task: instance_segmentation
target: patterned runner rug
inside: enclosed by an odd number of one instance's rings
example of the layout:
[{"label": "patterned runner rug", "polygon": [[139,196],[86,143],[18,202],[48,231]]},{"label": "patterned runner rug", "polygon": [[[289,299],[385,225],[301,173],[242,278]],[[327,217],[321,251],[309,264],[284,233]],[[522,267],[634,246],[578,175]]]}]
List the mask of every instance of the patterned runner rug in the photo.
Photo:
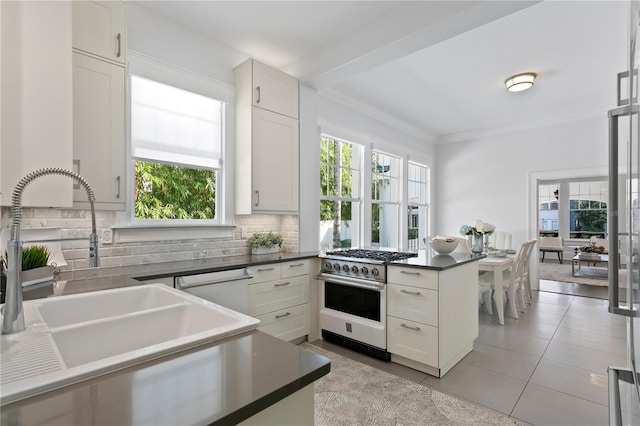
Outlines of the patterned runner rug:
[{"label": "patterned runner rug", "polygon": [[466,402],[424,386],[390,374],[305,342],[300,346],[331,359],[331,372],[319,380],[315,382],[315,426],[360,425],[517,425],[522,424],[507,416]]}]

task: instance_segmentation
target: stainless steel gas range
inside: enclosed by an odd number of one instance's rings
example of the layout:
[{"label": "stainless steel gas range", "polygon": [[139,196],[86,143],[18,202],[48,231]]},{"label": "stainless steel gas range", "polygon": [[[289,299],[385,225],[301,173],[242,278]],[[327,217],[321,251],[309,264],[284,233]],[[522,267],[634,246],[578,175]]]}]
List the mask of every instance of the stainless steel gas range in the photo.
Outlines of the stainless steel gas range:
[{"label": "stainless steel gas range", "polygon": [[381,250],[348,249],[328,252],[320,256],[322,260],[321,271],[316,278],[321,281],[320,308],[320,325],[324,339],[370,355],[382,359],[390,359],[386,344],[386,267],[389,262],[417,256],[415,253]]}]

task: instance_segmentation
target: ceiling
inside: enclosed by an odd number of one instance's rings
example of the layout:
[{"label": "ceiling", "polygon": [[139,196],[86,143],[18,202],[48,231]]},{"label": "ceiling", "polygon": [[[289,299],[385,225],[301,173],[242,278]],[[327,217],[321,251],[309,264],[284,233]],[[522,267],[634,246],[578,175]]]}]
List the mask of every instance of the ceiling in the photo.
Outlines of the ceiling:
[{"label": "ceiling", "polygon": [[[522,1],[143,1],[138,4],[176,21],[234,50],[286,71],[329,98],[347,105],[426,141],[442,143],[588,117],[606,117],[606,111],[616,105],[616,74],[625,68],[627,1]],[[503,83],[511,75],[529,70],[538,74],[535,86],[526,92],[508,93]]]}]

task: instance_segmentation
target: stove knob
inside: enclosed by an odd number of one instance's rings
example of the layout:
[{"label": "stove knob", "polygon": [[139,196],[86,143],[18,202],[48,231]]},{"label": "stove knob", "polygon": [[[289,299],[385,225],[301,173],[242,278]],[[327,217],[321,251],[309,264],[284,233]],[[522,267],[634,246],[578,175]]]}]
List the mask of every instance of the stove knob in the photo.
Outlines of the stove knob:
[{"label": "stove knob", "polygon": [[336,263],[334,263],[333,267],[336,271],[340,271],[341,267],[340,264]]},{"label": "stove knob", "polygon": [[342,266],[342,270],[345,272],[349,272],[350,269],[348,265],[346,264]]},{"label": "stove knob", "polygon": [[360,272],[359,271],[359,268],[356,266],[352,266],[351,268],[351,272],[356,273]]},{"label": "stove knob", "polygon": [[371,274],[376,277],[379,276],[379,270],[376,268],[372,268]]},{"label": "stove knob", "polygon": [[369,272],[367,267],[363,267],[361,268],[361,272],[363,275],[367,275],[368,273]]},{"label": "stove knob", "polygon": [[327,270],[331,270],[332,268],[332,266],[330,262],[325,262],[324,265],[324,269]]}]

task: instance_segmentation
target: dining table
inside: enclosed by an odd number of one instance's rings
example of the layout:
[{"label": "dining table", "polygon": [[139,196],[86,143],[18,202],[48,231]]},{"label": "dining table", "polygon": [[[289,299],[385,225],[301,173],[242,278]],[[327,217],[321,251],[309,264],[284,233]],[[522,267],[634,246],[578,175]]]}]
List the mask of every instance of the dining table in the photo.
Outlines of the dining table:
[{"label": "dining table", "polygon": [[478,261],[478,272],[487,271],[493,272],[492,276],[493,278],[492,286],[494,290],[495,301],[497,306],[498,317],[500,325],[504,325],[504,293],[503,289],[504,271],[508,270],[513,266],[514,260],[514,255],[500,256],[488,255]]}]

